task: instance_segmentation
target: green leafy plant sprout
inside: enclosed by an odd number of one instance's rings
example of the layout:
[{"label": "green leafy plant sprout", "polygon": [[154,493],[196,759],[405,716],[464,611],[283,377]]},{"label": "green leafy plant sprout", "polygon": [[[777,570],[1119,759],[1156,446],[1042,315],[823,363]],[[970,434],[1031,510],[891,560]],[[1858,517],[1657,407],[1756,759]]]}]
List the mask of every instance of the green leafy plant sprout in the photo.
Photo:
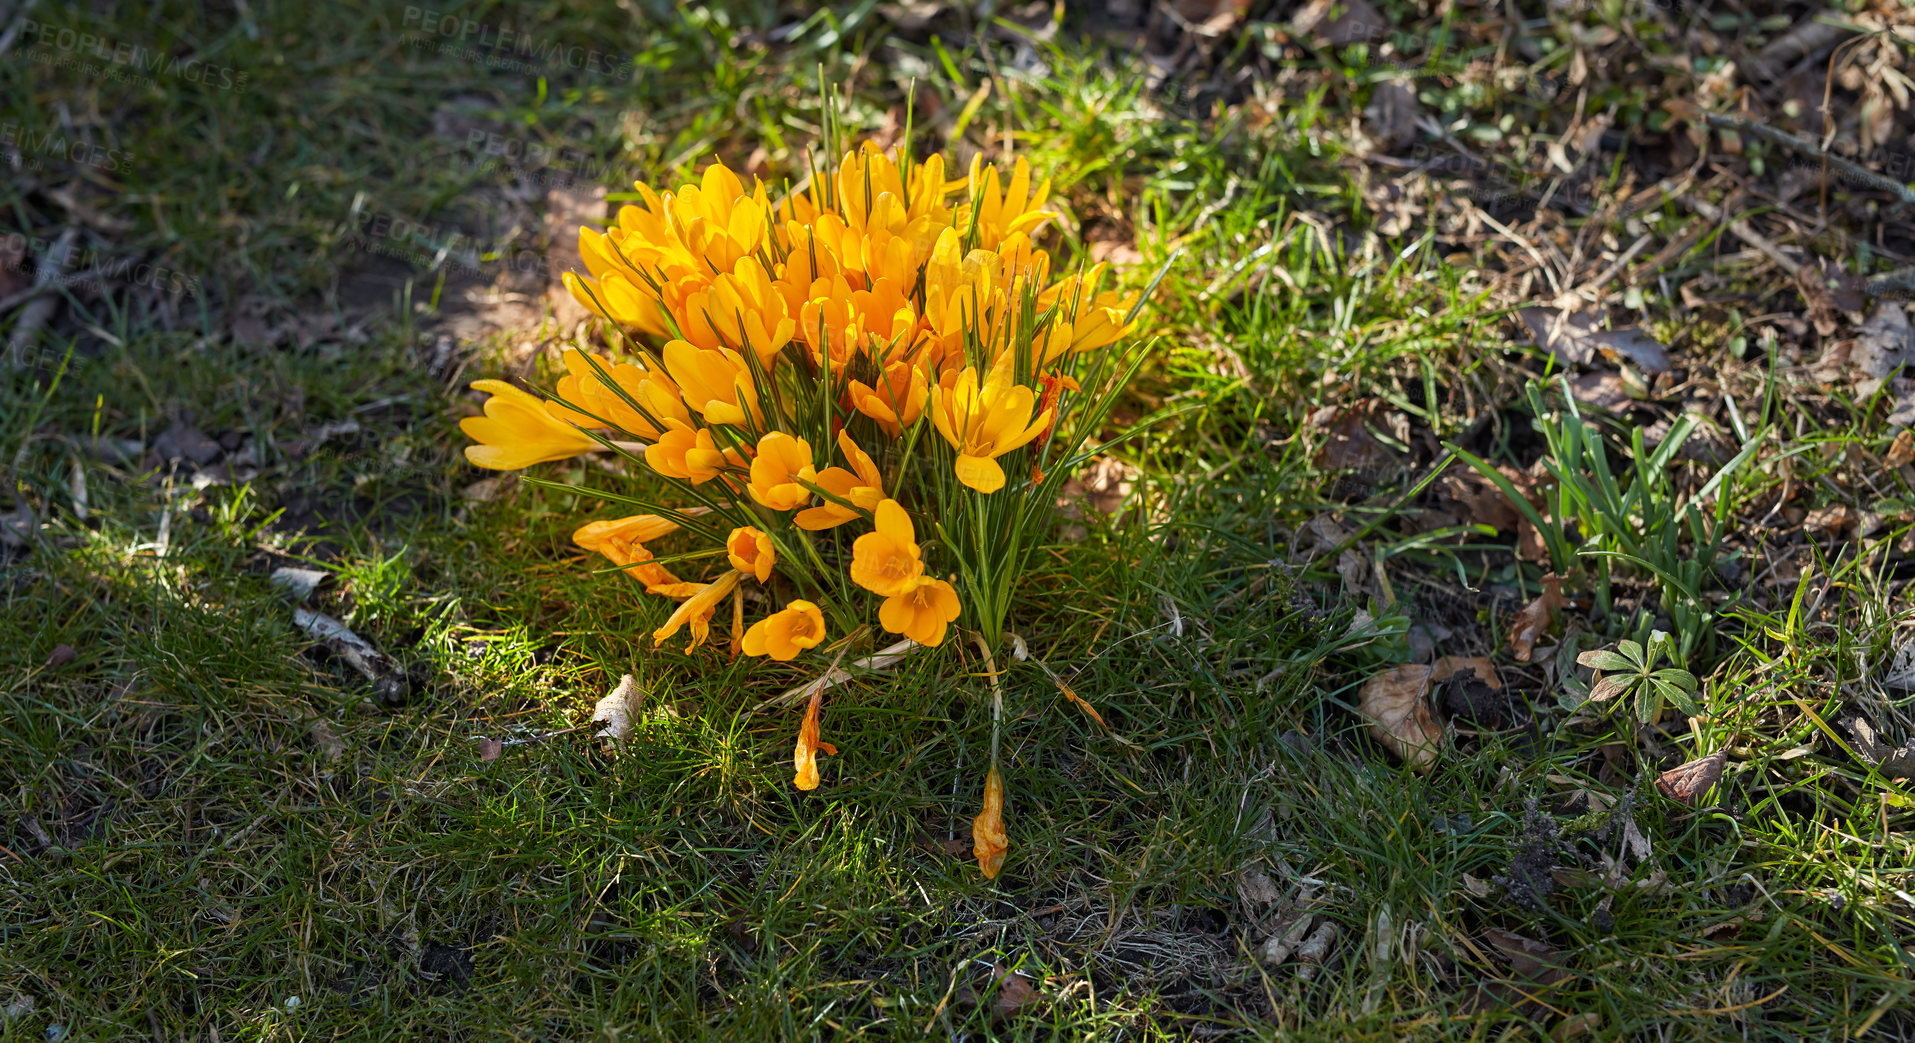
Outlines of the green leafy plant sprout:
[{"label": "green leafy plant sprout", "polygon": [[[1682,666],[1683,660],[1673,647],[1670,634],[1655,630],[1645,644],[1627,638],[1617,643],[1616,650],[1588,650],[1577,657],[1577,664],[1596,669],[1599,673],[1587,695],[1587,702],[1601,703],[1620,698],[1625,701],[1633,695],[1636,717],[1644,724],[1651,724],[1660,717],[1665,706],[1672,704],[1685,714],[1693,716],[1701,712],[1696,697],[1699,684],[1694,674]],[[1672,662],[1670,666],[1658,668],[1656,664],[1666,657]]]},{"label": "green leafy plant sprout", "polygon": [[[1588,569],[1598,611],[1618,624],[1629,623],[1614,616],[1612,563],[1620,563],[1628,572],[1653,577],[1678,650],[1685,660],[1712,647],[1716,608],[1704,591],[1719,562],[1732,499],[1722,485],[1754,454],[1767,435],[1767,427],[1759,431],[1690,498],[1678,497],[1670,477],[1670,467],[1701,421],[1691,413],[1678,417],[1653,453],[1647,449],[1641,428],[1630,431],[1630,466],[1619,473],[1610,466],[1608,448],[1599,430],[1582,415],[1564,379],[1561,410],[1548,407],[1539,381],[1527,390],[1534,422],[1549,448],[1543,462],[1554,481],[1548,520],[1488,462],[1454,446],[1446,446],[1497,486],[1543,535],[1555,571],[1566,576]],[[1644,617],[1623,630],[1640,634],[1650,621]],[[1700,506],[1711,494],[1717,497],[1712,511]],[[1571,543],[1572,530],[1581,543]]]}]

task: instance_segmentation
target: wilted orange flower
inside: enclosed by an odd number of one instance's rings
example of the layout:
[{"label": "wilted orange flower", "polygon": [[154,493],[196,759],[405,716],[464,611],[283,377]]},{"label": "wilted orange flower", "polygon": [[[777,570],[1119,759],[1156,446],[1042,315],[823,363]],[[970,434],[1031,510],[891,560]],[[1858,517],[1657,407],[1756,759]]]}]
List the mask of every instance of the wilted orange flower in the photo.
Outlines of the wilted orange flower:
[{"label": "wilted orange flower", "polygon": [[961,604],[954,588],[944,580],[921,576],[907,590],[887,598],[880,606],[879,619],[886,631],[902,635],[921,645],[936,646],[942,643],[948,624],[956,619],[961,611]]},{"label": "wilted orange flower", "polygon": [[815,482],[817,476],[809,443],[782,432],[771,432],[762,437],[757,446],[757,454],[751,465],[751,479],[748,490],[753,499],[771,510],[780,511],[792,510],[806,504],[813,494],[802,482]]},{"label": "wilted orange flower", "polygon": [[859,511],[873,511],[885,497],[881,476],[873,460],[859,448],[846,432],[839,432],[838,447],[852,466],[851,470],[835,466],[818,473],[815,484],[854,505],[855,509],[828,500],[819,506],[800,511],[793,519],[801,529],[812,530],[828,529],[859,517]]},{"label": "wilted orange flower", "polygon": [[739,572],[754,576],[761,583],[768,581],[776,561],[776,554],[772,540],[765,532],[753,527],[740,527],[732,530],[727,541],[727,551],[730,564]]},{"label": "wilted orange flower", "polygon": [[912,523],[907,513],[895,500],[885,499],[875,509],[875,531],[860,536],[854,543],[850,575],[854,583],[871,592],[888,597],[909,591],[922,573],[923,566]]},{"label": "wilted orange flower", "polygon": [[998,768],[993,764],[987,777],[983,798],[983,807],[973,822],[974,854],[985,877],[993,880],[999,873],[1009,846],[1003,818],[1004,788]]},{"label": "wilted orange flower", "polygon": [[687,596],[694,592],[697,584],[686,584],[664,566],[653,563],[653,554],[644,544],[679,530],[677,523],[656,515],[647,514],[616,519],[589,522],[575,531],[573,540],[579,547],[602,555],[632,578],[646,585],[647,593]]},{"label": "wilted orange flower", "polygon": [[692,640],[686,651],[694,650],[707,639],[711,620],[723,598],[737,586],[742,574],[735,570],[728,570],[715,581],[697,586],[696,592],[691,594],[665,623],[654,632],[654,645],[661,645],[681,628],[689,624],[692,630]]},{"label": "wilted orange flower", "polygon": [[490,395],[484,406],[484,417],[469,417],[460,421],[461,430],[478,444],[465,447],[466,458],[477,467],[500,470],[516,470],[542,462],[571,458],[601,448],[601,444],[576,426],[549,415],[543,400],[501,380],[477,380],[469,386]]},{"label": "wilted orange flower", "polygon": [[802,651],[817,646],[825,637],[825,625],[820,608],[808,600],[795,600],[788,603],[786,608],[752,625],[743,637],[743,651],[750,656],[768,655],[775,660],[790,661]]},{"label": "wilted orange flower", "polygon": [[794,784],[800,790],[809,791],[817,788],[819,781],[816,757],[819,752],[835,755],[839,751],[831,744],[820,739],[819,713],[823,692],[820,688],[812,697],[801,725],[793,757],[795,773]]},{"label": "wilted orange flower", "polygon": [[975,367],[968,367],[960,373],[953,387],[933,391],[932,416],[939,433],[959,452],[954,469],[961,483],[982,493],[993,493],[1005,486],[1005,474],[995,459],[1024,445],[1050,425],[1050,410],[1031,418],[1036,398],[1030,387],[1012,383],[1007,364],[993,366],[981,387]]}]

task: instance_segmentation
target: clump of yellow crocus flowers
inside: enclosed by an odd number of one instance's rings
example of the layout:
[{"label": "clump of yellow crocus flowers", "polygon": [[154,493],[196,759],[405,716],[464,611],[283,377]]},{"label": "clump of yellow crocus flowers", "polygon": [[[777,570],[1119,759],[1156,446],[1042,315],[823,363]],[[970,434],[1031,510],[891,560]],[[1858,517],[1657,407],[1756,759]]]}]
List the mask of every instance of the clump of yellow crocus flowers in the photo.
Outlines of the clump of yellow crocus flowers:
[{"label": "clump of yellow crocus flowers", "polygon": [[[656,595],[679,603],[652,637],[656,647],[686,629],[696,650],[729,599],[732,653],[789,662],[809,653],[828,661],[886,631],[918,646],[942,647],[958,625],[989,655],[1003,638],[1016,578],[1054,508],[1058,481],[1077,463],[1130,371],[1102,350],[1129,334],[1138,298],[1100,289],[1102,264],[1052,279],[1049,253],[1033,244],[1048,220],[1049,181],[1037,182],[1021,157],[1007,173],[975,160],[964,178],[948,179],[941,156],[914,164],[865,142],[799,190],[774,195],[717,162],[674,192],[636,184],[640,204],[622,206],[606,231],[579,230],[585,272],[565,275],[571,294],[610,325],[611,354],[569,350],[544,396],[492,379],[472,384],[489,395],[484,415],[463,421],[471,463],[511,470],[597,451],[625,454],[657,477],[632,492],[649,513],[584,523],[573,538]],[[975,829],[980,866],[995,877],[1006,847],[994,732],[993,764]],[[811,694],[793,757],[799,789],[818,786],[817,753],[836,751],[820,738],[820,689]],[[660,556],[649,545],[681,537],[712,551]],[[746,600],[765,606],[747,627]]]}]

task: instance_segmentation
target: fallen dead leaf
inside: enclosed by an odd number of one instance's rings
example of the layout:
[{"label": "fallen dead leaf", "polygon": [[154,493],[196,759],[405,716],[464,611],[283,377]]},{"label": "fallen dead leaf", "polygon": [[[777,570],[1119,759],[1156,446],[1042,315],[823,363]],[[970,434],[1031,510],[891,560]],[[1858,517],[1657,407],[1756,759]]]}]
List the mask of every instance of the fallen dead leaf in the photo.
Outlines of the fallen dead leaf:
[{"label": "fallen dead leaf", "polygon": [[1377,39],[1388,31],[1390,24],[1369,0],[1309,0],[1290,17],[1293,27],[1300,33],[1312,36],[1318,44],[1340,47],[1353,43]]},{"label": "fallen dead leaf", "polygon": [[1604,318],[1601,314],[1577,313],[1565,314],[1553,308],[1532,307],[1522,309],[1519,315],[1535,344],[1561,361],[1578,365],[1588,365],[1601,353],[1630,361],[1646,373],[1657,374],[1668,372],[1672,366],[1667,349],[1656,339],[1633,325],[1607,330],[1600,328]]},{"label": "fallen dead leaf", "polygon": [[1377,438],[1371,428],[1386,430],[1400,442],[1409,437],[1408,418],[1399,412],[1387,409],[1386,404],[1373,400],[1348,407],[1328,407],[1311,416],[1312,425],[1326,429],[1326,439],[1315,456],[1316,467],[1328,470],[1358,470],[1379,467],[1397,459],[1400,453]]},{"label": "fallen dead leaf", "polygon": [[1093,263],[1107,262],[1114,268],[1125,268],[1143,263],[1144,256],[1133,243],[1107,240],[1089,243],[1089,255]]},{"label": "fallen dead leaf", "polygon": [[307,727],[307,736],[308,740],[328,765],[335,765],[344,757],[345,747],[328,720],[324,718],[317,718]]},{"label": "fallen dead leaf", "polygon": [[1259,869],[1254,866],[1244,868],[1240,873],[1238,881],[1238,892],[1240,900],[1246,907],[1254,909],[1272,904],[1280,900],[1281,893],[1275,884]]},{"label": "fallen dead leaf", "polygon": [[1484,938],[1508,959],[1513,976],[1545,985],[1557,984],[1569,978],[1571,973],[1563,967],[1563,954],[1548,944],[1491,926],[1484,931]]},{"label": "fallen dead leaf", "polygon": [[1509,635],[1509,644],[1515,658],[1522,662],[1530,662],[1536,640],[1546,634],[1553,624],[1558,611],[1567,603],[1561,592],[1562,577],[1553,572],[1541,578],[1542,592],[1514,617]]},{"label": "fallen dead leaf", "polygon": [[595,733],[593,737],[613,740],[623,740],[630,737],[634,717],[643,703],[644,695],[631,674],[622,675],[619,683],[612,691],[596,703],[590,723],[605,725],[602,729]]},{"label": "fallen dead leaf", "polygon": [[1902,305],[1892,301],[1881,301],[1859,328],[1849,354],[1852,371],[1858,393],[1871,394],[1899,368],[1915,363],[1915,332]]},{"label": "fallen dead leaf", "polygon": [[45,661],[43,668],[49,670],[56,669],[74,661],[77,657],[77,652],[70,644],[62,643],[54,647]]},{"label": "fallen dead leaf", "polygon": [[1657,787],[1663,795],[1682,804],[1694,806],[1702,797],[1722,776],[1726,762],[1726,752],[1720,751],[1695,759],[1664,772],[1658,778]]},{"label": "fallen dead leaf", "polygon": [[1449,680],[1452,676],[1465,670],[1470,670],[1493,690],[1502,690],[1503,683],[1492,662],[1486,657],[1444,656],[1432,663],[1430,680],[1432,684]]},{"label": "fallen dead leaf", "polygon": [[503,748],[503,742],[499,740],[490,738],[482,738],[479,743],[479,758],[481,762],[495,762],[502,756]]},{"label": "fallen dead leaf", "polygon": [[1871,723],[1858,715],[1846,723],[1856,741],[1857,751],[1866,762],[1872,765],[1887,778],[1901,780],[1915,779],[1915,739],[1899,747],[1892,747],[1882,741]]},{"label": "fallen dead leaf", "polygon": [[1904,429],[1897,435],[1884,458],[1884,464],[1887,469],[1894,470],[1915,462],[1915,430]]},{"label": "fallen dead leaf", "polygon": [[177,462],[187,461],[200,466],[208,465],[218,458],[224,451],[221,445],[195,427],[181,420],[176,420],[154,440],[153,450],[160,462]]},{"label": "fallen dead leaf", "polygon": [[1593,1034],[1599,1029],[1602,1023],[1601,1015],[1593,1010],[1565,1018],[1554,1030],[1551,1039],[1557,1043],[1561,1043]]},{"label": "fallen dead leaf", "polygon": [[1364,112],[1366,129],[1380,151],[1390,153],[1410,143],[1415,139],[1419,109],[1415,94],[1407,85],[1393,81],[1376,84],[1373,89],[1370,102]]},{"label": "fallen dead leaf", "polygon": [[1626,385],[1620,375],[1612,371],[1602,370],[1581,374],[1569,382],[1570,392],[1577,402],[1612,412],[1618,411],[1628,406],[1631,401]]},{"label": "fallen dead leaf", "polygon": [[1537,563],[1546,563],[1550,560],[1548,544],[1541,530],[1531,523],[1526,516],[1519,520],[1517,527],[1517,554],[1520,559]]},{"label": "fallen dead leaf", "polygon": [[1855,527],[1857,520],[1857,512],[1845,504],[1834,504],[1826,507],[1810,510],[1802,522],[1804,528],[1819,535],[1841,538],[1851,529]]},{"label": "fallen dead leaf", "polygon": [[1020,972],[1009,970],[1000,964],[993,968],[993,980],[998,986],[993,1008],[994,1016],[1000,1018],[1008,1017],[1017,1013],[1038,998],[1037,991],[1029,978]]},{"label": "fallen dead leaf", "polygon": [[1431,685],[1432,668],[1424,665],[1404,664],[1371,677],[1365,684],[1359,696],[1359,710],[1371,721],[1371,735],[1417,771],[1426,771],[1433,764],[1444,741],[1444,728],[1434,719],[1425,697]]}]

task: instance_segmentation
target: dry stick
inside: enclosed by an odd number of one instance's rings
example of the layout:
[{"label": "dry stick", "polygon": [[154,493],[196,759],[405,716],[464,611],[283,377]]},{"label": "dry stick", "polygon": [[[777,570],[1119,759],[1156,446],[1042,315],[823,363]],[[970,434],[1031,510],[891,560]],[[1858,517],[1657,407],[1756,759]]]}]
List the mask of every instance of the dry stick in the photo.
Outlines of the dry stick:
[{"label": "dry stick", "polygon": [[1728,230],[1744,242],[1767,256],[1792,277],[1797,276],[1804,266],[1786,255],[1772,242],[1755,231],[1739,219],[1729,219],[1721,209],[1703,200],[1689,196],[1682,196],[1677,199],[1710,221],[1727,224]]},{"label": "dry stick", "polygon": [[[9,341],[9,366],[13,369],[25,368],[28,347],[32,344],[40,329],[51,317],[58,304],[58,298],[47,296],[37,296],[22,313]],[[65,266],[78,233],[76,229],[68,228],[41,261],[36,272],[36,290],[52,286]]]},{"label": "dry stick", "polygon": [[1895,195],[1901,205],[1915,204],[1915,189],[1845,158],[1827,151],[1813,142],[1772,126],[1754,123],[1735,117],[1704,113],[1703,119],[1709,126],[1751,136],[1817,157],[1849,178],[1881,191]]}]

